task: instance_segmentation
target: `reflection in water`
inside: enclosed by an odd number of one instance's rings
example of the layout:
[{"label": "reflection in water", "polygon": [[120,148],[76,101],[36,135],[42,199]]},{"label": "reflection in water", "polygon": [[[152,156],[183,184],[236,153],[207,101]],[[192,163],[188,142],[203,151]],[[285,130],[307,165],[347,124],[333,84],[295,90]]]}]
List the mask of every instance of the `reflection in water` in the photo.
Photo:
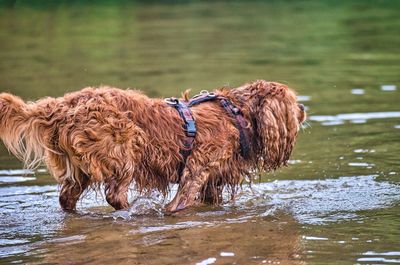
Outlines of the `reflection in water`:
[{"label": "reflection in water", "polygon": [[[0,250],[0,255],[6,259],[15,255],[26,261],[23,252],[30,251],[28,260],[42,262],[57,263],[61,261],[75,263],[119,262],[124,263],[135,261],[139,263],[156,264],[196,263],[213,258],[224,263],[232,259],[240,264],[257,264],[264,261],[279,262],[286,264],[301,264],[304,260],[301,242],[311,242],[319,241],[338,242],[333,239],[317,235],[311,230],[301,237],[300,225],[317,225],[349,221],[358,222],[365,218],[363,212],[389,207],[400,200],[400,186],[376,180],[377,176],[349,176],[336,179],[295,181],[291,180],[257,184],[250,187],[245,185],[235,201],[220,207],[201,207],[190,210],[178,216],[162,216],[163,201],[157,194],[147,197],[137,197],[132,202],[130,210],[110,212],[111,208],[93,194],[88,194],[80,206],[80,214],[66,214],[58,210],[56,186],[29,186],[1,187],[2,219],[1,232],[5,239]],[[34,238],[42,235],[46,236],[38,240]],[[8,203],[16,199],[17,203]],[[20,233],[16,239],[16,232]]]},{"label": "reflection in water", "polygon": [[[125,264],[132,262],[136,264],[189,264],[200,263],[210,259],[227,264],[235,262],[239,264],[257,264],[269,262],[280,262],[284,264],[302,264],[299,260],[301,251],[300,239],[296,224],[289,216],[281,216],[279,220],[255,218],[246,222],[236,222],[226,223],[213,217],[195,217],[182,217],[180,221],[187,225],[169,230],[138,232],[139,226],[146,226],[149,222],[156,223],[158,218],[148,219],[137,219],[135,223],[115,223],[95,228],[89,228],[87,218],[68,220],[64,223],[64,228],[58,236],[68,240],[61,242],[48,242],[41,246],[47,252],[43,256],[42,262],[56,263],[61,260],[65,262],[82,263],[90,262],[95,263],[99,262],[109,264],[115,262]],[[157,221],[164,223],[163,226],[175,226],[177,220],[173,218],[164,218]],[[257,241],[258,248],[254,248],[254,241]],[[81,235],[83,230],[85,234],[84,239]],[[71,241],[73,236],[78,239]]]}]

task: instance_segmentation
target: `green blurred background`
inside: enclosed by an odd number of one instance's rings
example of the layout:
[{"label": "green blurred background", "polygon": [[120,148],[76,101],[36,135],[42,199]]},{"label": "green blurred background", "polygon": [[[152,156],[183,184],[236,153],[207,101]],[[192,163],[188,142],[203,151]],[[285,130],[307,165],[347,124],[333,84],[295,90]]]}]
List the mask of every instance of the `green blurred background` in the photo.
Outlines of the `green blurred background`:
[{"label": "green blurred background", "polygon": [[[400,246],[399,199],[394,194],[400,182],[400,92],[400,1],[389,0],[321,1],[106,1],[0,1],[0,92],[7,91],[31,101],[46,96],[57,96],[89,86],[109,85],[124,88],[139,88],[152,97],[179,96],[185,89],[192,88],[192,94],[204,89],[210,90],[225,85],[236,86],[255,79],[272,80],[285,83],[297,90],[301,101],[307,106],[310,126],[300,133],[298,142],[288,168],[263,176],[262,181],[291,180],[296,188],[289,190],[292,184],[287,184],[289,204],[298,207],[287,212],[298,222],[299,234],[316,236],[302,238],[305,261],[317,264],[357,264],[400,262]],[[48,187],[56,191],[55,181],[42,171],[37,178],[20,183],[7,182],[4,169],[21,169],[22,165],[2,147],[0,151],[0,216],[0,235],[13,240],[12,247],[32,247],[29,243],[21,245],[19,240],[27,238],[33,244],[59,232],[75,235],[84,226],[92,234],[92,226],[101,228],[113,225],[112,221],[93,218],[91,222],[79,222],[78,218],[70,218],[66,228],[52,228],[54,220],[35,228],[36,223],[43,219],[29,199],[22,197],[10,204],[6,192],[19,194],[34,187],[45,202],[38,203],[61,223],[66,222],[62,213],[57,213],[57,194],[45,195]],[[245,245],[250,251],[235,252],[248,261],[252,257],[249,252],[265,255],[257,240],[241,241],[240,231],[236,241],[220,242],[226,244]],[[185,255],[177,257],[176,250],[155,242],[154,247],[177,264],[194,253],[189,244]],[[42,246],[22,257],[6,247],[0,249],[8,256],[7,262],[29,259],[41,255]],[[327,195],[338,193],[338,198],[324,196],[315,199],[312,192],[304,196],[299,179],[315,182],[315,191]],[[263,219],[265,209],[261,208],[254,219],[263,224],[252,230],[257,236],[266,232],[272,223]],[[303,223],[295,212],[301,211],[313,221],[316,215],[324,221],[320,224]],[[203,250],[218,248],[218,241],[203,242]],[[98,247],[100,252],[119,245],[112,241]],[[138,243],[134,245],[141,251],[149,249],[146,244]],[[346,179],[338,188],[333,184],[338,177]],[[310,205],[296,204],[296,200],[306,200],[311,199]],[[172,231],[169,238],[178,238],[182,233]],[[81,257],[96,249],[88,246]],[[243,223],[239,230],[247,231],[249,223]],[[15,220],[22,220],[21,224],[12,230]],[[132,243],[131,238],[125,238],[125,247]],[[374,198],[364,197],[362,190],[367,194],[374,194]],[[94,238],[98,240],[97,232],[93,232]],[[374,254],[375,260],[367,260]],[[112,230],[104,238],[113,234]]]}]

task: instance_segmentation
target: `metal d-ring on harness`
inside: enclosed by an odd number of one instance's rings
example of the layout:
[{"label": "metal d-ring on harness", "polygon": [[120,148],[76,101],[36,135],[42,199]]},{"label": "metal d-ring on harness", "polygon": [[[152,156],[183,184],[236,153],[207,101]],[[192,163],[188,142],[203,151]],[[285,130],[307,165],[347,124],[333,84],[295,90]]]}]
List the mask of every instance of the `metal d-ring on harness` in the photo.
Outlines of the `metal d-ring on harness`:
[{"label": "metal d-ring on harness", "polygon": [[165,101],[167,104],[175,108],[184,122],[184,128],[186,136],[183,141],[184,149],[180,150],[184,160],[184,164],[186,164],[186,161],[191,152],[195,137],[197,132],[194,118],[190,109],[193,106],[208,101],[219,100],[221,106],[233,117],[235,121],[235,125],[238,130],[240,134],[240,138],[241,156],[247,159],[250,151],[250,136],[248,127],[247,122],[239,108],[238,108],[231,103],[230,100],[222,96],[217,95],[214,93],[203,90],[199,94],[194,96],[188,101],[180,101],[176,98],[166,98]]}]

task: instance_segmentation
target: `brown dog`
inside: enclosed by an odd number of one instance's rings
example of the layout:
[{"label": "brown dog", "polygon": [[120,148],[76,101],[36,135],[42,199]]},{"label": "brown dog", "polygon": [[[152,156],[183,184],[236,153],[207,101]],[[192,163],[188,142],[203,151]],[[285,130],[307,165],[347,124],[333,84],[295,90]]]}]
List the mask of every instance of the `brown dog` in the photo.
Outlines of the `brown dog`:
[{"label": "brown dog", "polygon": [[261,80],[230,90],[225,88],[216,90],[214,94],[228,99],[240,110],[247,124],[250,140],[250,148],[245,158],[240,151],[240,133],[233,119],[217,101],[204,102],[191,108],[197,128],[197,132],[191,152],[185,162],[182,156],[183,142],[186,136],[182,126],[183,121],[176,110],[161,99],[152,99],[135,90],[122,90],[110,87],[88,88],[57,98],[46,98],[33,102],[26,103],[17,97],[6,93],[0,94],[0,136],[10,151],[24,162],[28,168],[35,168],[43,161],[51,173],[61,185],[60,204],[65,211],[74,211],[78,199],[87,188],[98,188],[104,183],[107,202],[116,209],[128,208],[127,192],[131,183],[141,192],[146,192],[156,189],[166,194],[169,190],[169,183],[180,183],[176,197],[165,207],[168,212],[174,212],[200,202],[220,204],[222,190],[227,187],[233,194],[245,177],[274,169],[286,164],[292,151],[300,125],[306,118],[303,106],[297,103],[295,93],[285,85]]}]

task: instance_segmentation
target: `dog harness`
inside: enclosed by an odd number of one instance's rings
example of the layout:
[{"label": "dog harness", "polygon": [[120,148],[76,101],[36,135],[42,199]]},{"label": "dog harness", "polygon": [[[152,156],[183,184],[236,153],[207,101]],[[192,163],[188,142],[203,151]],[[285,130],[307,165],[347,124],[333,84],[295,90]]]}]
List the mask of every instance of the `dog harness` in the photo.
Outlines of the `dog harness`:
[{"label": "dog harness", "polygon": [[204,90],[200,92],[200,94],[196,95],[187,101],[181,101],[176,98],[166,98],[165,102],[176,109],[184,122],[184,128],[186,137],[183,141],[184,148],[180,151],[185,165],[187,160],[187,159],[191,152],[197,131],[196,128],[196,124],[192,113],[190,109],[191,107],[204,102],[218,100],[220,104],[235,120],[235,126],[238,130],[240,135],[240,153],[243,158],[248,158],[250,150],[250,135],[246,120],[239,108],[232,104],[230,100],[225,97],[214,94]]}]

